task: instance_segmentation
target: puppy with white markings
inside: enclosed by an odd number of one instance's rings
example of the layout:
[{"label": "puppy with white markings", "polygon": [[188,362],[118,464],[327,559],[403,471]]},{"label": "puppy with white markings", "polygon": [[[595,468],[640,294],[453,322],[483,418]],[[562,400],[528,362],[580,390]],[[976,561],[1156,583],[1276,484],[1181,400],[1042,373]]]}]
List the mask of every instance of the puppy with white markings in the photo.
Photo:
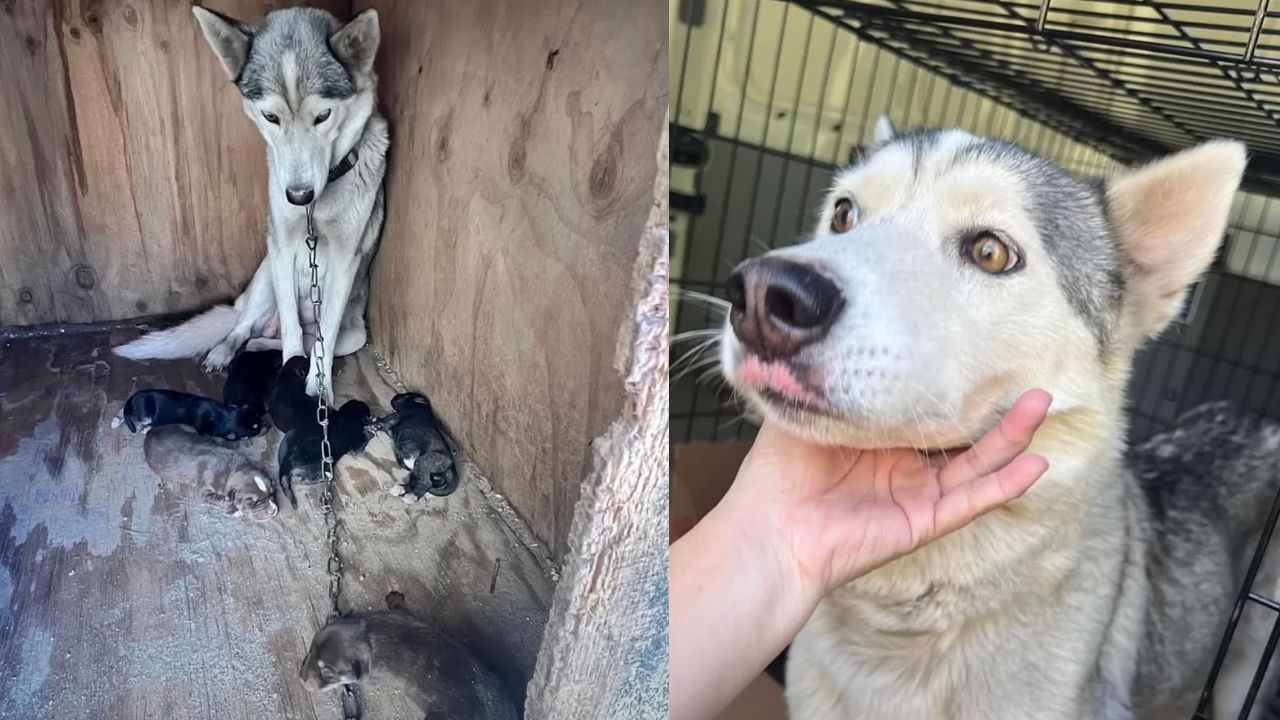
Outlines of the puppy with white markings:
[{"label": "puppy with white markings", "polygon": [[[1182,418],[1181,431],[1136,450],[1126,459],[1126,389],[1135,353],[1180,311],[1188,286],[1206,270],[1218,249],[1246,162],[1242,144],[1212,141],[1099,183],[1080,180],[1020,147],[953,129],[898,134],[882,119],[876,145],[859,165],[838,174],[810,239],[741,264],[730,280],[731,309],[720,354],[725,377],[767,420],[800,437],[829,445],[931,451],[962,447],[992,428],[1023,390],[1048,389],[1055,402],[1029,450],[1048,459],[1049,470],[1024,497],[829,594],[791,646],[786,695],[793,720],[867,719],[1054,720],[1191,717],[1247,560],[1280,477],[1280,428],[1219,409]],[[1236,717],[1255,665],[1230,657],[1214,698],[1214,717]],[[1267,628],[1245,624],[1236,635],[1266,634]]]},{"label": "puppy with white markings", "polygon": [[405,484],[395,486],[391,492],[404,498],[406,502],[414,502],[428,493],[443,497],[455,491],[459,483],[459,476],[453,454],[428,399],[419,393],[399,393],[391,399],[393,413],[378,420],[374,428],[391,434],[397,462],[411,473]]},{"label": "puppy with white markings", "polygon": [[194,485],[198,488],[201,499],[220,508],[229,515],[260,521],[276,518],[278,508],[272,497],[272,487],[267,475],[241,454],[215,440],[198,436],[173,426],[149,432],[144,441],[144,456],[149,467],[164,481],[180,485]]},{"label": "puppy with white markings", "polygon": [[298,673],[306,689],[315,692],[346,684],[374,683],[385,684],[401,690],[430,718],[448,718],[452,720],[516,720],[519,714],[498,678],[456,640],[440,630],[417,619],[405,609],[403,595],[392,591],[386,599],[389,611],[365,614],[336,620],[317,632]]},{"label": "puppy with white markings", "polygon": [[[306,391],[313,396],[318,393],[317,372],[332,378],[332,358],[356,352],[365,342],[370,261],[376,252],[384,216],[383,180],[388,142],[387,123],[375,108],[377,79],[372,67],[380,38],[377,12],[367,9],[345,24],[321,9],[291,8],[273,11],[257,24],[244,23],[199,6],[192,8],[204,36],[240,92],[244,111],[267,142],[269,208],[267,256],[234,306],[217,306],[181,325],[144,336],[114,351],[132,359],[203,357],[206,370],[222,370],[248,339],[276,338],[286,360],[313,351],[307,340],[321,330],[327,344],[322,359],[311,364]],[[320,317],[315,317],[311,297],[307,233],[310,212],[319,238],[316,255],[324,301]],[[269,347],[270,343],[255,342],[253,348]]]},{"label": "puppy with white markings", "polygon": [[251,408],[232,408],[212,399],[183,392],[161,389],[147,389],[136,392],[128,398],[121,410],[112,420],[111,426],[114,430],[124,423],[131,432],[147,432],[153,428],[170,425],[181,425],[190,428],[201,435],[232,441],[258,436],[263,430],[262,415]]}]

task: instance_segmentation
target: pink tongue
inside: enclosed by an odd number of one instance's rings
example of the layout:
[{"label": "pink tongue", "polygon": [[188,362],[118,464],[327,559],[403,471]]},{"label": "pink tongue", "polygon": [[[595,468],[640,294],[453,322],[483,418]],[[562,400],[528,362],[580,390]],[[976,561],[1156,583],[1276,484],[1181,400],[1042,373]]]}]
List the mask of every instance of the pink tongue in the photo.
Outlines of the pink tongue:
[{"label": "pink tongue", "polygon": [[772,362],[766,363],[755,357],[748,357],[739,365],[738,372],[740,380],[751,385],[768,388],[782,395],[815,402],[817,397],[798,381],[789,366],[784,363]]}]

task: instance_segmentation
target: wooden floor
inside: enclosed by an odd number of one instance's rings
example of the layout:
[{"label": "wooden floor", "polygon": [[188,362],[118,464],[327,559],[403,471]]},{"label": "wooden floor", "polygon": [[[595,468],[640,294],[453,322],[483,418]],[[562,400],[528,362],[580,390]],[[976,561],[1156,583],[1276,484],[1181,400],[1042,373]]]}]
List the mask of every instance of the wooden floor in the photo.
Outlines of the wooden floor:
[{"label": "wooden floor", "polygon": [[[327,611],[326,553],[318,485],[298,488],[300,508],[261,525],[229,517],[199,502],[191,488],[161,483],[142,460],[142,436],[110,428],[110,420],[132,390],[165,387],[218,396],[222,378],[205,376],[194,361],[138,363],[111,356],[109,348],[137,334],[132,328],[0,341],[0,718],[96,719],[341,719],[337,694],[309,695],[297,679],[298,665]],[[533,667],[554,584],[545,565],[489,494],[469,464],[457,493],[408,506],[386,491],[403,472],[394,466],[390,443],[380,435],[363,455],[342,460],[337,474],[347,606],[357,610],[379,607],[389,589],[402,591],[413,611],[453,631],[509,683],[519,698]],[[358,397],[382,414],[392,393],[366,350],[336,363],[337,400]],[[395,692],[366,692],[367,719],[416,717]],[[273,469],[276,431],[245,446]]]}]

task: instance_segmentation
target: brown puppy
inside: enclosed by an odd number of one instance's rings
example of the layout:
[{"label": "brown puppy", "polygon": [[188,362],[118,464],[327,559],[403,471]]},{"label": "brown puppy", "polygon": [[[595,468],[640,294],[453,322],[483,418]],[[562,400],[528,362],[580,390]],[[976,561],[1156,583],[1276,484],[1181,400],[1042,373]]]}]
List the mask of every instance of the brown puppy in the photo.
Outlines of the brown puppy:
[{"label": "brown puppy", "polygon": [[386,599],[390,611],[371,613],[336,620],[317,633],[300,668],[300,677],[307,690],[314,692],[345,684],[361,683],[367,680],[396,683],[430,718],[441,717],[456,720],[517,720],[519,714],[497,677],[468,652],[460,643],[439,630],[419,620],[406,610],[401,593],[391,592]]},{"label": "brown puppy", "polygon": [[175,427],[162,427],[151,431],[145,436],[144,453],[147,463],[165,481],[188,484],[194,481],[199,488],[201,499],[216,505],[232,516],[244,516],[257,521],[272,520],[279,510],[272,498],[272,490],[268,475],[235,450],[216,440],[200,436]]}]

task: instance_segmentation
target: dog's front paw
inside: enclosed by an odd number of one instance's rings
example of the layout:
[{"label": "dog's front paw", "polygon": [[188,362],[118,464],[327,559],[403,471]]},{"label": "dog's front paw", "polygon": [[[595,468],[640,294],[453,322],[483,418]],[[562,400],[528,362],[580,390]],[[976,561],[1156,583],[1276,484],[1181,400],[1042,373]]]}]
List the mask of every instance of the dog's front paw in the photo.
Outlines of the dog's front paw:
[{"label": "dog's front paw", "polygon": [[399,484],[395,484],[388,491],[391,495],[396,496],[403,496],[406,494],[407,490],[406,486]]},{"label": "dog's front paw", "polygon": [[225,340],[208,352],[203,363],[203,370],[208,373],[219,372],[225,369],[234,357],[237,348]]}]

